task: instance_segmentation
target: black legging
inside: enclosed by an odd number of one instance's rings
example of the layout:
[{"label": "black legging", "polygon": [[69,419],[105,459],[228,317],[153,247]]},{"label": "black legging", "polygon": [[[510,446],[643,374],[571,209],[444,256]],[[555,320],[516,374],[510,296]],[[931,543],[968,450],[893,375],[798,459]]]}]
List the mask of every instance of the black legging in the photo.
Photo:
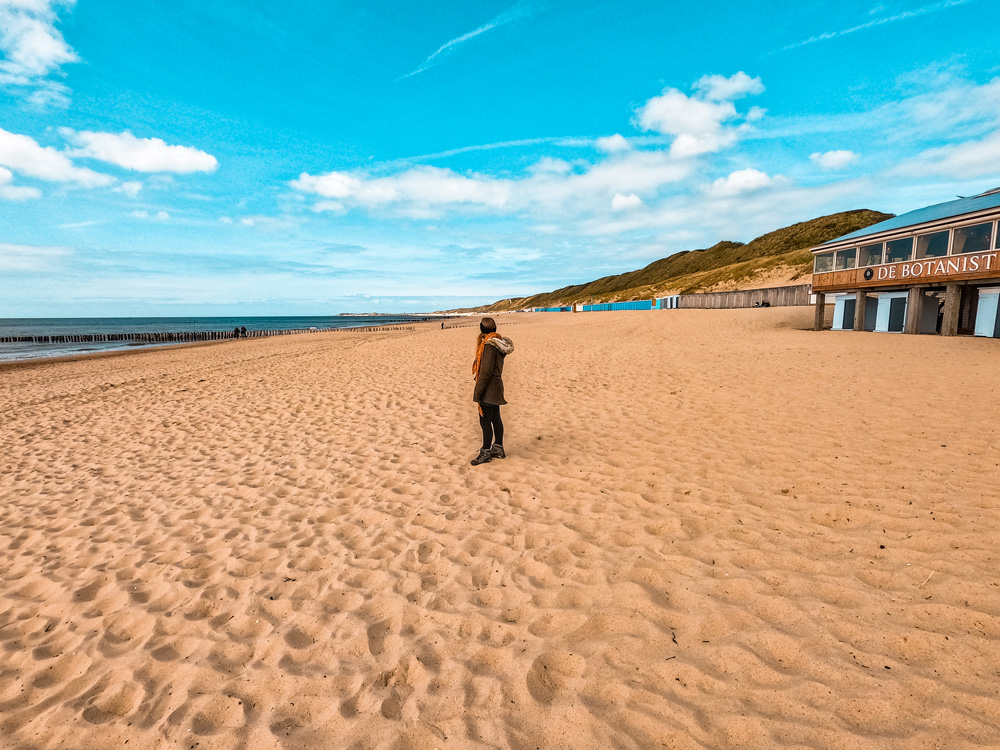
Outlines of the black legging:
[{"label": "black legging", "polygon": [[503,433],[504,429],[500,413],[500,406],[492,404],[482,403],[480,405],[482,412],[480,416],[480,422],[483,434],[483,448],[488,451],[494,442],[499,445],[503,445]]}]

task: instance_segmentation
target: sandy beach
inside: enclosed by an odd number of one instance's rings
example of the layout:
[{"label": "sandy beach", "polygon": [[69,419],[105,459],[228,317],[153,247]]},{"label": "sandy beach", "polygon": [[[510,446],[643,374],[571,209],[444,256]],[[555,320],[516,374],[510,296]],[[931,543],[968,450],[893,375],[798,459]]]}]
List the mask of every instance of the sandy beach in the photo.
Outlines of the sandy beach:
[{"label": "sandy beach", "polygon": [[810,331],[812,308],[528,315],[497,318],[517,349],[507,360],[506,460],[470,467],[479,439],[470,372],[476,329],[420,325],[403,332],[309,334],[0,369],[0,747],[22,750],[132,748],[208,750],[433,748],[971,748],[1000,746],[1000,470],[996,395],[1000,390],[996,340]]}]

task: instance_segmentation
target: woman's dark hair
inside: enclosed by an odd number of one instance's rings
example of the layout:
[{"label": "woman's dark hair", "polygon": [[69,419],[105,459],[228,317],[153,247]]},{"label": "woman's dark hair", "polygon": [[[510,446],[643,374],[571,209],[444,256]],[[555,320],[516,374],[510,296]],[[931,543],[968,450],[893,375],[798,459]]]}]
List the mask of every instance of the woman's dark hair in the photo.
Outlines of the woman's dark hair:
[{"label": "woman's dark hair", "polygon": [[488,334],[496,332],[496,323],[492,318],[486,317],[480,321],[480,333],[477,338],[477,352],[482,345],[484,340]]}]

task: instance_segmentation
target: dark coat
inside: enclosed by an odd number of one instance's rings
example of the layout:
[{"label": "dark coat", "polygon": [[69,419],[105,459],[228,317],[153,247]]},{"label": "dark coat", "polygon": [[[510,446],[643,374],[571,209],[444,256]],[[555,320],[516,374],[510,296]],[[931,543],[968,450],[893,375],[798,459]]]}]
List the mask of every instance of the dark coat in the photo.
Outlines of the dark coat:
[{"label": "dark coat", "polygon": [[489,340],[484,348],[480,363],[479,375],[476,381],[473,400],[480,403],[503,405],[507,403],[504,397],[504,386],[502,378],[505,356],[513,351],[513,344],[510,339],[503,337],[497,337]]}]

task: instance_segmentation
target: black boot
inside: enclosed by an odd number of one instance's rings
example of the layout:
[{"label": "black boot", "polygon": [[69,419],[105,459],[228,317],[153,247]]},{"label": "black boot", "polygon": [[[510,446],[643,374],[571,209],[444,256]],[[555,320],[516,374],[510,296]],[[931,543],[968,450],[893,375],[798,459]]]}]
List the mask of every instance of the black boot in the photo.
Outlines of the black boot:
[{"label": "black boot", "polygon": [[494,442],[490,451],[493,458],[504,459],[506,456],[504,449],[502,445]]},{"label": "black boot", "polygon": [[483,448],[477,456],[470,463],[474,466],[484,463],[490,462],[493,458],[493,454],[489,448]]}]

